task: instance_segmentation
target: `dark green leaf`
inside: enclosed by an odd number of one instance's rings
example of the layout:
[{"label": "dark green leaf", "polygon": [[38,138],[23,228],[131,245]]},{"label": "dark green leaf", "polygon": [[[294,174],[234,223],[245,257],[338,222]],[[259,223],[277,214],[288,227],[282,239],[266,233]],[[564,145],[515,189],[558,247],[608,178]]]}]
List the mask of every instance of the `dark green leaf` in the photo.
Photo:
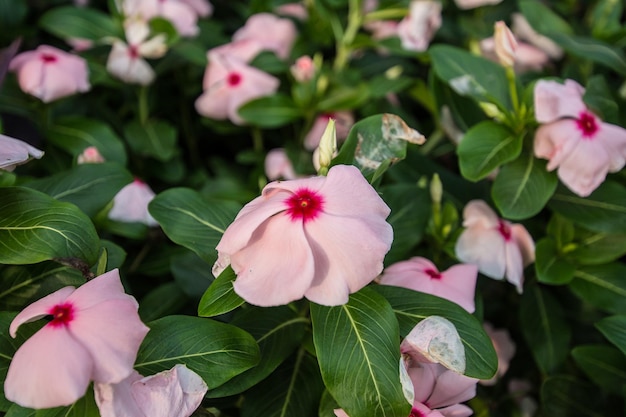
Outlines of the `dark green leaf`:
[{"label": "dark green leaf", "polygon": [[21,407],[15,404],[9,409],[5,417],[100,417],[100,413],[95,401],[93,389],[90,386],[87,390],[86,394],[73,404],[66,407],[59,407],[48,409],[43,409],[35,410]]},{"label": "dark green leaf", "polygon": [[198,306],[198,315],[204,317],[211,317],[223,314],[231,311],[243,304],[245,301],[239,295],[235,293],[232,282],[237,278],[230,265],[216,278],[203,295]]},{"label": "dark green leaf", "polygon": [[570,220],[592,231],[608,233],[626,233],[626,188],[614,181],[606,181],[589,196],[584,199],[572,193],[563,186],[559,186],[548,205],[553,210]]},{"label": "dark green leaf", "polygon": [[559,182],[556,175],[547,171],[545,161],[538,160],[531,154],[523,154],[520,158],[502,167],[495,180],[492,187],[492,197],[502,216],[509,219],[518,220],[529,218],[540,212],[554,193]]},{"label": "dark green leaf", "polygon": [[404,338],[421,320],[434,315],[443,317],[454,324],[460,336],[465,349],[466,361],[465,375],[480,379],[489,379],[495,374],[497,367],[497,357],[491,341],[484,331],[480,322],[457,304],[435,296],[399,287],[383,285],[378,285],[371,288],[387,299],[391,305],[396,315],[400,328],[400,335]]},{"label": "dark green leaf", "polygon": [[[300,345],[306,329],[309,325],[309,318],[301,317],[288,306],[269,308],[251,307],[238,312],[231,324],[237,326],[250,333],[258,343],[262,357],[258,365],[238,375],[223,385],[207,393],[209,398],[218,398],[240,393],[257,384],[263,380],[279,366]],[[264,382],[258,386],[263,388],[264,392],[268,385]]]},{"label": "dark green leaf", "polygon": [[626,281],[624,278],[626,275],[626,265],[619,263],[613,263],[604,265],[580,267],[575,273],[575,278],[570,284],[570,288],[578,297],[587,302],[604,311],[620,314],[626,313]]},{"label": "dark green leaf", "polygon": [[605,345],[586,345],[577,347],[572,350],[572,355],[579,368],[583,370],[588,377],[597,385],[608,392],[612,392],[617,395],[622,395],[626,386],[626,358],[622,352],[615,348]]},{"label": "dark green leaf", "polygon": [[201,298],[208,287],[214,280],[211,270],[212,262],[208,263],[190,251],[183,254],[173,256],[170,261],[171,271],[174,279],[187,296],[197,299]]},{"label": "dark green leaf", "polygon": [[538,285],[527,286],[522,298],[519,313],[519,321],[522,325],[522,332],[527,343],[540,370],[545,374],[550,374],[556,371],[564,362],[569,352],[569,344],[571,336],[571,330],[564,317],[563,309],[556,299]]},{"label": "dark green leaf", "polygon": [[139,306],[139,314],[142,321],[147,322],[172,314],[178,313],[184,307],[189,303],[189,299],[175,282],[169,282],[158,286],[146,294],[141,300]]},{"label": "dark green leaf", "polygon": [[[312,304],[311,309],[314,342],[323,379],[327,388],[343,409],[352,417],[407,416],[410,412],[410,407],[402,393],[399,376],[399,362],[400,358],[398,325],[392,309],[384,298],[367,287],[351,295],[348,303],[341,306],[329,307]],[[355,395],[356,391],[363,395]]]},{"label": "dark green leaf", "polygon": [[51,33],[61,38],[68,39],[72,38],[99,41],[106,37],[120,37],[121,31],[110,16],[94,9],[90,8],[83,8],[72,6],[65,6],[52,9],[45,13],[38,22],[40,26]]},{"label": "dark green leaf", "polygon": [[540,1],[536,0],[522,0],[518,2],[520,10],[534,29],[539,32],[545,34],[557,32],[559,33],[570,34],[573,32],[571,27],[568,22],[559,16],[551,9]]},{"label": "dark green leaf", "polygon": [[172,241],[193,251],[206,261],[211,262],[215,260],[215,249],[224,231],[232,221],[240,208],[237,203],[204,199],[198,192],[185,188],[171,188],[157,195],[149,205],[150,214],[158,221],[166,234]]},{"label": "dark green leaf", "polygon": [[253,337],[237,327],[207,319],[187,316],[169,316],[149,323],[150,331],[144,340],[139,350],[135,367],[142,375],[151,375],[171,368],[177,364],[184,364],[202,377],[208,386],[210,390],[217,387],[242,372],[256,365],[259,360],[259,349]]},{"label": "dark green leaf", "polygon": [[571,376],[554,376],[546,379],[541,387],[542,415],[554,417],[606,417],[599,405],[599,396],[590,394],[596,392],[596,388]]},{"label": "dark green leaf", "polygon": [[626,355],[626,332],[623,331],[626,329],[626,315],[616,315],[614,316],[607,317],[596,323],[596,327],[606,338],[608,340],[621,350],[624,355]]},{"label": "dark green leaf", "polygon": [[134,151],[139,155],[152,157],[162,162],[166,162],[172,159],[177,151],[176,145],[177,143],[177,129],[166,121],[150,120],[143,124],[137,121],[133,121],[127,125],[124,130],[124,134],[127,142]]},{"label": "dark green leaf", "polygon": [[43,192],[60,201],[68,202],[77,206],[90,217],[93,217],[112,201],[117,192],[133,180],[132,175],[117,163],[105,163],[103,164],[86,164],[77,166],[69,171],[63,172],[41,179],[29,182],[24,186]]},{"label": "dark green leaf", "polygon": [[461,172],[464,177],[472,181],[477,181],[486,177],[502,164],[513,160],[519,156],[522,146],[522,137],[514,134],[506,127],[491,121],[484,121],[472,127],[466,132],[458,146],[457,151]]},{"label": "dark green leaf", "polygon": [[341,87],[333,89],[325,95],[325,98],[319,102],[317,107],[320,112],[328,112],[353,109],[363,105],[368,100],[370,93],[368,86],[363,83],[357,84],[359,85]]},{"label": "dark green leaf", "polygon": [[576,268],[573,264],[567,261],[564,257],[557,249],[555,242],[550,238],[544,238],[537,242],[535,250],[536,257],[535,262],[535,268],[539,282],[555,285],[559,285],[568,284],[573,279]]},{"label": "dark green leaf", "polygon": [[55,258],[77,258],[84,261],[89,265],[96,262],[100,246],[98,237],[91,221],[85,214],[72,204],[57,201],[45,194],[31,189],[18,187],[8,187],[2,189],[2,197],[0,201],[0,263],[11,264],[31,264]]},{"label": "dark green leaf", "polygon": [[626,75],[626,58],[622,50],[601,41],[591,38],[580,36],[574,36],[556,32],[551,32],[547,35],[561,46],[565,50],[572,55],[599,63],[623,75]]},{"label": "dark green leaf", "polygon": [[275,95],[256,99],[248,102],[238,109],[239,115],[248,122],[256,126],[264,128],[274,128],[283,126],[298,119],[302,116],[301,112],[295,105],[291,98],[282,94]]}]

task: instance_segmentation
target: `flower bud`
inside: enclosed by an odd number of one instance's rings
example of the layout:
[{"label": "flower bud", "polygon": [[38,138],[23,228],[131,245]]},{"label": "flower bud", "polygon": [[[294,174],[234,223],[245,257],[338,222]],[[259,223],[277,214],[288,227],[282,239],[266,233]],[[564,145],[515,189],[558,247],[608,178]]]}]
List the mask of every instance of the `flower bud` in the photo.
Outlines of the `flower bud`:
[{"label": "flower bud", "polygon": [[104,158],[100,153],[97,147],[91,146],[86,148],[78,157],[77,160],[77,164],[96,163],[101,163],[105,162]]},{"label": "flower bud", "polygon": [[290,71],[295,80],[299,82],[306,82],[312,79],[315,76],[316,68],[313,60],[310,56],[307,55],[299,57],[294,64],[290,67]]},{"label": "flower bud", "polygon": [[515,37],[504,21],[499,21],[495,23],[494,37],[495,41],[495,51],[499,61],[504,67],[513,67],[515,59],[515,51],[518,45]]},{"label": "flower bud", "polygon": [[335,124],[334,119],[330,118],[320,141],[319,148],[319,161],[320,167],[317,171],[321,174],[329,168],[332,160],[337,151],[337,144]]}]

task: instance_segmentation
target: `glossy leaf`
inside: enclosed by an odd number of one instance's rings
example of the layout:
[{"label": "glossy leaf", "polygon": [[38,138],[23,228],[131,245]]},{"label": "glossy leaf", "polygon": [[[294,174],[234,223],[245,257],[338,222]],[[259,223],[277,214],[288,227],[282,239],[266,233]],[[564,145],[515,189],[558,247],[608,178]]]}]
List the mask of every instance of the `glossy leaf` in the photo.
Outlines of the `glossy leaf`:
[{"label": "glossy leaf", "polygon": [[[315,304],[311,304],[311,316],[313,327],[313,336],[319,364],[324,382],[327,388],[343,409],[352,417],[407,416],[410,412],[410,407],[403,395],[401,389],[398,365],[400,357],[398,325],[392,309],[384,298],[367,287],[351,295],[348,303],[342,306],[328,307]],[[357,391],[368,395],[354,395]]]},{"label": "glossy leaf", "polygon": [[556,299],[539,285],[533,285],[526,288],[521,300],[519,315],[519,320],[526,343],[530,348],[536,363],[541,371],[545,374],[550,374],[558,370],[566,359],[569,352],[569,346],[571,335],[571,330],[564,317],[563,309]]},{"label": "glossy leaf", "polygon": [[626,254],[626,234],[622,233],[618,234],[608,233],[595,233],[582,230],[577,232],[575,249],[567,254],[573,260],[582,265],[592,265],[608,263],[617,260]]},{"label": "glossy leaf", "polygon": [[88,147],[95,146],[106,161],[110,161],[117,162],[122,165],[126,165],[127,157],[123,142],[115,132],[106,124],[98,120],[85,118],[78,116],[59,118],[47,131],[47,139],[52,143],[65,150],[75,157],[79,155]]},{"label": "glossy leaf", "polygon": [[302,116],[300,111],[295,105],[289,96],[277,94],[276,95],[259,98],[248,102],[238,109],[239,115],[248,122],[256,126],[264,128],[274,128],[283,126],[298,119]]},{"label": "glossy leaf", "polygon": [[[421,144],[425,139],[420,133],[410,127],[400,118],[392,114],[378,114],[361,120],[353,125],[347,138],[336,157],[332,161],[332,165],[345,164],[352,164],[358,167],[365,176],[369,178],[377,172],[378,168],[386,162],[393,164],[405,158],[408,143]],[[380,171],[376,174],[381,175]]]},{"label": "glossy leaf", "polygon": [[207,262],[215,259],[215,248],[225,230],[232,221],[240,208],[236,203],[216,200],[210,200],[203,198],[198,192],[185,188],[171,188],[155,197],[148,206],[151,214],[159,223],[168,237],[174,242],[191,250]]},{"label": "glossy leaf", "polygon": [[133,180],[132,175],[117,163],[105,163],[103,164],[86,164],[77,166],[69,171],[63,172],[41,179],[29,182],[24,186],[43,192],[60,201],[72,203],[78,207],[90,217],[94,216],[113,200],[118,191]]},{"label": "glossy leaf", "polygon": [[147,324],[150,329],[139,350],[135,367],[143,375],[151,375],[171,368],[175,365],[182,363],[200,375],[206,383],[210,390],[219,386],[238,374],[256,365],[259,360],[259,349],[253,337],[246,332],[236,327],[209,319],[186,316],[168,316]]},{"label": "glossy leaf", "polygon": [[588,37],[567,35],[562,33],[550,32],[549,36],[571,55],[590,60],[601,64],[610,69],[614,70],[622,75],[626,75],[626,58],[622,49],[610,45],[601,41]]},{"label": "glossy leaf", "polygon": [[536,258],[534,263],[538,281],[546,284],[559,285],[568,284],[574,278],[575,266],[567,260],[559,252],[554,241],[550,238],[544,238],[536,243],[535,252]]},{"label": "glossy leaf", "polygon": [[171,271],[174,279],[183,291],[188,296],[195,299],[200,299],[209,286],[215,279],[211,272],[212,263],[208,263],[203,260],[194,253],[190,251],[189,252],[175,255],[171,258],[170,265]]},{"label": "glossy leaf", "polygon": [[624,355],[626,355],[626,332],[623,331],[626,329],[626,315],[615,315],[603,319],[596,323],[596,327],[606,338],[608,340],[621,350]]},{"label": "glossy leaf", "polygon": [[58,201],[43,193],[28,188],[14,187],[3,188],[0,203],[0,263],[11,264],[31,264],[56,258],[78,258],[90,265],[96,262],[100,245],[94,226],[88,217],[73,204]]},{"label": "glossy leaf", "polygon": [[167,122],[158,120],[150,120],[143,124],[137,121],[133,121],[127,125],[124,130],[124,134],[127,142],[137,155],[152,157],[162,162],[166,162],[172,159],[177,151],[177,129]]},{"label": "glossy leaf", "polygon": [[246,302],[234,291],[233,282],[236,278],[236,275],[230,266],[216,278],[203,295],[198,306],[198,315],[202,317],[211,317],[227,313],[235,309]]},{"label": "glossy leaf", "polygon": [[448,45],[432,45],[428,51],[433,63],[433,67],[436,75],[447,83],[459,95],[471,97],[480,102],[490,102],[498,105],[502,108],[511,108],[507,79],[503,67],[485,58],[474,55],[460,48]]},{"label": "glossy leaf", "polygon": [[543,383],[541,387],[541,398],[542,414],[548,415],[552,417],[607,417],[600,406],[600,397],[590,393],[596,392],[597,388],[592,385],[577,379],[572,376],[560,375],[547,378]]},{"label": "glossy leaf", "polygon": [[426,318],[434,315],[444,317],[455,325],[465,349],[466,363],[465,375],[480,379],[489,379],[495,374],[497,367],[497,357],[490,339],[484,331],[480,322],[460,306],[442,298],[396,286],[378,285],[371,288],[383,296],[391,305],[399,323],[401,337],[405,337],[419,322]]},{"label": "glossy leaf", "polygon": [[99,41],[106,37],[120,37],[121,31],[110,16],[95,9],[67,6],[54,8],[45,13],[39,21],[39,25],[53,34],[61,38],[68,39],[74,38],[81,39],[87,39],[95,41]]},{"label": "glossy leaf", "polygon": [[[252,306],[246,309],[239,311],[231,322],[232,325],[239,327],[251,334],[258,343],[261,354],[261,358],[258,365],[238,375],[223,385],[207,393],[209,398],[218,398],[240,393],[258,384],[267,377],[290,355],[295,351],[302,341],[306,329],[310,324],[308,318],[299,316],[288,306],[269,308],[263,308]],[[266,383],[261,383],[259,387],[267,388]]]},{"label": "glossy leaf", "polygon": [[368,100],[370,93],[368,86],[362,82],[357,85],[345,86],[333,89],[318,103],[318,110],[322,112],[328,112],[353,109],[362,105]]},{"label": "glossy leaf", "polygon": [[284,363],[271,375],[261,383],[247,392],[241,411],[242,417],[286,417],[290,416],[307,417],[316,417],[318,406],[324,387],[317,362],[314,358],[301,350],[297,355]]},{"label": "glossy leaf", "polygon": [[91,387],[87,389],[86,394],[73,404],[66,407],[59,407],[47,409],[41,409],[37,410],[21,407],[16,404],[12,405],[4,417],[100,417],[100,413],[95,401],[93,389]]},{"label": "glossy leaf", "polygon": [[620,314],[626,314],[626,303],[623,302],[626,298],[626,280],[623,279],[626,275],[626,266],[621,263],[613,263],[604,265],[580,267],[575,274],[575,278],[570,284],[570,289],[579,297],[587,302],[604,311]]},{"label": "glossy leaf", "polygon": [[626,386],[626,358],[622,352],[615,348],[607,345],[583,345],[577,347],[572,350],[572,355],[579,368],[597,385],[608,392],[612,392],[617,395],[622,395],[623,391]]},{"label": "glossy leaf", "polygon": [[492,187],[492,197],[502,216],[509,219],[518,220],[529,218],[540,212],[554,193],[558,184],[557,176],[553,173],[547,172],[545,162],[537,159],[531,154],[523,154],[520,158],[502,167],[495,180]]},{"label": "glossy leaf", "polygon": [[608,233],[626,233],[626,187],[612,181],[606,181],[589,196],[584,199],[572,193],[563,186],[559,186],[548,205],[553,210],[570,220],[592,231]]},{"label": "glossy leaf", "polygon": [[458,146],[457,151],[461,172],[464,177],[472,181],[477,181],[486,177],[501,165],[518,157],[521,151],[522,145],[522,137],[515,135],[506,127],[491,121],[485,121],[473,126],[466,132]]},{"label": "glossy leaf", "polygon": [[142,321],[147,322],[172,314],[179,313],[182,308],[189,304],[189,299],[175,282],[167,282],[156,287],[141,298],[139,305],[139,315]]},{"label": "glossy leaf", "polygon": [[537,0],[522,0],[518,2],[520,10],[534,29],[539,32],[544,34],[553,33],[555,32],[569,34],[574,33],[568,22],[555,13],[550,7]]}]

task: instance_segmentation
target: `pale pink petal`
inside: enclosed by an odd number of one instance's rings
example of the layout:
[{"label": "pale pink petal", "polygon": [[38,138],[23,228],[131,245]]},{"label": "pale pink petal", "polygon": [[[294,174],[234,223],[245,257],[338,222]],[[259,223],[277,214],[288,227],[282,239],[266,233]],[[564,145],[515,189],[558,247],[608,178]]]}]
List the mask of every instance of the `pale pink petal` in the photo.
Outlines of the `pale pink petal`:
[{"label": "pale pink petal", "polygon": [[305,235],[302,224],[295,224],[287,215],[279,214],[266,221],[255,230],[248,245],[231,256],[231,264],[238,277],[233,284],[236,293],[251,304],[262,306],[270,306],[283,305],[302,298],[312,282],[315,272],[315,268],[313,254]]},{"label": "pale pink petal", "polygon": [[202,17],[206,17],[210,16],[213,12],[213,7],[211,3],[207,0],[178,0],[191,8],[198,16]]},{"label": "pale pink petal", "polygon": [[306,150],[312,151],[318,147],[321,138],[327,126],[330,115],[319,115],[315,120],[310,130],[305,137],[304,142],[304,146]]},{"label": "pale pink petal", "polygon": [[494,385],[506,372],[508,370],[509,364],[515,353],[516,347],[507,330],[505,329],[495,329],[489,322],[483,323],[483,327],[488,336],[490,337],[498,358],[498,366],[496,374],[491,379],[479,381],[480,384],[488,386]]},{"label": "pale pink petal", "polygon": [[[435,287],[432,294],[449,300],[458,304],[470,313],[473,313],[475,309],[474,300],[475,289],[478,270],[476,265],[464,264],[455,265],[443,272],[440,279],[441,285]],[[436,279],[430,281],[435,284]]]},{"label": "pale pink petal", "polygon": [[39,409],[70,405],[76,401],[84,395],[89,384],[93,363],[93,359],[85,348],[70,335],[65,327],[46,325],[29,339],[17,350],[10,364],[4,386],[4,392],[7,399],[24,407]]},{"label": "pale pink petal", "polygon": [[244,40],[233,41],[211,49],[208,53],[209,62],[213,59],[220,59],[221,56],[226,56],[236,58],[244,63],[248,63],[254,59],[263,49],[262,44],[253,39],[242,39]]},{"label": "pale pink petal", "polygon": [[521,252],[524,266],[527,266],[535,261],[535,246],[534,241],[532,237],[524,226],[519,224],[512,224],[510,227],[511,231],[511,235]]},{"label": "pale pink petal", "polygon": [[279,6],[275,9],[276,13],[280,15],[293,17],[300,20],[304,20],[308,19],[308,11],[305,5],[301,3],[287,3]]},{"label": "pale pink petal", "polygon": [[496,229],[487,229],[480,227],[470,227],[464,231],[459,237],[455,246],[455,252],[458,259],[465,263],[469,263],[476,264],[480,272],[494,279],[503,279],[506,271],[506,260],[505,243],[504,239]]},{"label": "pale pink petal", "polygon": [[124,222],[140,222],[150,226],[154,226],[158,225],[155,219],[148,213],[148,205],[156,195],[147,184],[137,179],[121,189],[114,198],[113,206],[109,212],[108,217],[113,220]]},{"label": "pale pink petal", "polygon": [[71,95],[75,92],[79,91],[75,78],[68,73],[67,68],[57,65],[48,64],[42,73],[44,74],[41,85],[42,91],[41,100],[45,102],[49,102],[65,96]]},{"label": "pale pink petal", "polygon": [[279,179],[291,180],[297,177],[292,164],[284,148],[277,148],[269,151],[266,156],[264,163],[265,173],[268,179],[272,181]]},{"label": "pale pink petal", "polygon": [[323,305],[336,305],[345,304],[348,300],[348,295],[359,290],[372,281],[383,270],[383,261],[385,254],[389,251],[393,235],[392,227],[382,218],[363,220],[323,214],[318,218],[305,224],[305,231],[315,259],[315,276],[310,288],[306,291],[305,296],[310,300]]},{"label": "pale pink petal", "polygon": [[218,120],[223,120],[227,118],[229,109],[224,104],[228,102],[231,93],[224,83],[220,83],[219,86],[217,85],[204,92],[195,102],[196,111],[201,115],[210,118]]},{"label": "pale pink petal", "polygon": [[506,259],[506,268],[505,277],[508,282],[516,286],[517,291],[521,294],[523,291],[523,262],[522,255],[515,241],[509,241],[505,243]]},{"label": "pale pink petal", "polygon": [[619,126],[606,123],[601,123],[595,137],[591,140],[601,143],[605,149],[606,149],[610,159],[609,164],[609,172],[616,172],[622,169],[626,162],[626,129]]},{"label": "pale pink petal", "polygon": [[18,165],[27,162],[31,157],[39,159],[43,156],[44,152],[20,140],[16,139],[0,134],[0,169],[11,171]]},{"label": "pale pink petal", "polygon": [[583,139],[578,141],[577,145],[567,157],[560,164],[557,173],[559,178],[568,188],[581,197],[585,197],[592,193],[604,180],[608,172],[610,157],[608,152],[602,145],[595,140],[587,140]]},{"label": "pale pink petal", "polygon": [[535,84],[534,93],[535,119],[540,123],[549,123],[564,117],[571,117],[576,118],[581,112],[587,110],[582,98],[585,90],[576,82],[572,80],[568,80],[563,84],[554,81],[541,79]]},{"label": "pale pink petal", "polygon": [[471,408],[465,405],[461,404],[456,404],[448,407],[438,409],[438,411],[442,417],[468,417],[474,414]]},{"label": "pale pink petal", "polygon": [[563,50],[553,41],[549,38],[538,33],[532,28],[522,13],[512,13],[512,28],[513,32],[519,39],[524,40],[535,46],[548,55],[551,59],[560,59],[563,55]]},{"label": "pale pink petal", "polygon": [[192,37],[197,35],[199,31],[197,24],[197,20],[198,16],[190,6],[182,2],[166,0],[161,2],[161,15],[165,18],[171,21],[171,22],[179,34],[184,37]]},{"label": "pale pink petal", "polygon": [[518,46],[515,53],[515,63],[514,68],[517,73],[521,73],[529,71],[539,71],[546,66],[549,62],[550,57],[545,52],[538,48],[524,42],[518,42]]},{"label": "pale pink petal", "polygon": [[461,9],[470,9],[479,7],[487,5],[493,5],[498,4],[503,0],[455,0],[456,5]]},{"label": "pale pink petal", "polygon": [[238,115],[238,110],[241,106],[254,99],[273,94],[277,91],[280,81],[275,77],[265,72],[252,67],[242,65],[236,70],[241,78],[241,82],[231,90],[231,94],[228,105],[229,111],[229,117],[232,122],[236,124],[243,124],[245,121]]},{"label": "pale pink petal", "polygon": [[155,416],[148,416],[144,414],[138,406],[132,394],[131,389],[132,383],[143,378],[138,372],[133,371],[130,375],[119,383],[113,384],[94,383],[94,389],[95,399],[100,413],[100,417],[157,417]]},{"label": "pale pink petal", "polygon": [[333,410],[336,417],[350,417],[341,409],[335,409]]},{"label": "pale pink petal", "polygon": [[421,52],[427,49],[430,42],[441,25],[441,12],[442,6],[440,2],[427,0],[413,0],[410,4],[410,8],[408,16],[401,20],[397,27],[397,33],[400,38],[403,48],[408,50]]},{"label": "pale pink petal", "polygon": [[576,121],[571,119],[563,119],[540,126],[535,133],[534,144],[534,153],[536,157],[549,160],[547,166],[547,171],[552,171],[558,167],[564,159],[568,158],[578,143],[582,139],[580,130],[576,127]]},{"label": "pale pink petal", "polygon": [[482,200],[472,200],[465,205],[463,212],[463,219],[464,217],[463,225],[464,227],[481,226],[487,228],[498,227],[499,219],[495,212]]},{"label": "pale pink petal", "polygon": [[9,334],[14,338],[16,337],[17,331],[22,324],[38,320],[43,317],[50,314],[50,310],[56,305],[63,303],[76,289],[68,286],[63,288],[36,301],[25,308],[14,318],[10,325]]},{"label": "pale pink petal", "polygon": [[252,39],[261,44],[264,49],[272,51],[281,59],[286,59],[289,55],[297,34],[295,26],[290,19],[281,18],[269,13],[258,13],[248,18],[245,25],[234,33],[232,40],[237,41],[247,39]]},{"label": "pale pink petal", "polygon": [[[415,396],[414,403],[425,403],[434,388],[438,374],[436,368],[442,365],[431,363],[415,363],[410,363],[407,371],[411,379],[413,386]],[[404,343],[403,346],[407,346]]]},{"label": "pale pink petal", "polygon": [[445,370],[438,376],[433,390],[426,403],[429,407],[438,409],[463,402],[473,398],[476,394],[476,389],[477,379],[468,377],[450,370]]},{"label": "pale pink petal", "polygon": [[26,62],[21,65],[17,75],[19,85],[22,90],[27,93],[39,98],[44,94],[42,86],[43,77],[44,77],[43,73],[45,65],[38,57],[34,59]]}]

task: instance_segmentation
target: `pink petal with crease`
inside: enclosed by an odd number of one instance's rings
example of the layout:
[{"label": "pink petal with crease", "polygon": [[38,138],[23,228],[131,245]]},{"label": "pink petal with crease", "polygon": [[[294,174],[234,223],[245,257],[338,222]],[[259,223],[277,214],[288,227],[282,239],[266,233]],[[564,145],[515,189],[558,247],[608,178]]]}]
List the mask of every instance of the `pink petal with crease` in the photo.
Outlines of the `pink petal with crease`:
[{"label": "pink petal with crease", "polygon": [[535,117],[539,123],[549,123],[564,117],[569,117],[576,118],[581,112],[586,110],[586,106],[582,99],[585,89],[576,82],[572,80],[568,80],[563,84],[554,81],[544,80],[540,80],[535,84],[534,95]]},{"label": "pink petal with crease", "polygon": [[133,370],[132,374],[118,383],[114,384],[94,383],[94,389],[95,399],[100,413],[100,417],[145,417],[134,398],[131,391],[132,383],[143,378],[139,373]]}]

